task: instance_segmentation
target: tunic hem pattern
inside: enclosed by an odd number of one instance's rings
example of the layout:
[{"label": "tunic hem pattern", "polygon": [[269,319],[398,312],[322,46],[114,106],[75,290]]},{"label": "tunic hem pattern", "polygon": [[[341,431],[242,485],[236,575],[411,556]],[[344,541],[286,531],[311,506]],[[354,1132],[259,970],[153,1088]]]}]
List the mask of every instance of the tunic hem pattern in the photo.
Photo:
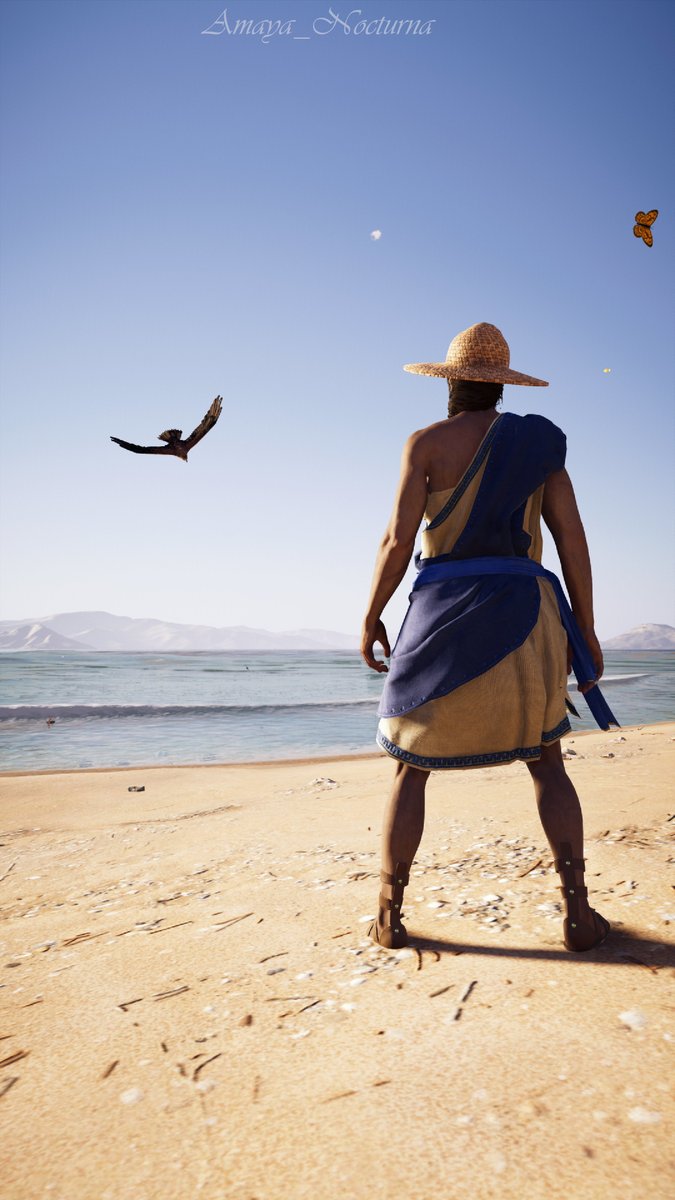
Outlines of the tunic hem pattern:
[{"label": "tunic hem pattern", "polygon": [[429,770],[438,770],[489,766],[507,764],[514,761],[537,761],[541,756],[542,746],[551,744],[572,731],[569,720],[566,716],[553,730],[542,732],[540,745],[521,747],[510,750],[471,755],[447,757],[434,757],[418,755],[405,750],[391,742],[379,729],[376,736],[376,743],[390,755],[410,765]]}]

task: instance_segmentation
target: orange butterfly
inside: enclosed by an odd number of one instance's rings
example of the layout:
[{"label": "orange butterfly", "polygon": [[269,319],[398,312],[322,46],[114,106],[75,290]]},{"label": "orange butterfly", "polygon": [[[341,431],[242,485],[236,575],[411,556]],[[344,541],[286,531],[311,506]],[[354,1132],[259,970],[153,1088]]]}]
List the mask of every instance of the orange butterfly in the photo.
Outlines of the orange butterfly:
[{"label": "orange butterfly", "polygon": [[653,236],[650,227],[656,219],[658,215],[658,210],[652,210],[647,213],[640,211],[635,214],[635,219],[636,223],[633,228],[634,237],[642,238],[646,245],[650,247],[653,245]]}]

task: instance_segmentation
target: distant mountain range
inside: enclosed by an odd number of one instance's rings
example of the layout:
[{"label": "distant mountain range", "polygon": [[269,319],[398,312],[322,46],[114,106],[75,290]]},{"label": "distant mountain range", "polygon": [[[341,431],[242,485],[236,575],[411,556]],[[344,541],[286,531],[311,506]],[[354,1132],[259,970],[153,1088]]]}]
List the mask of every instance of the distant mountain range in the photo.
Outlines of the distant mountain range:
[{"label": "distant mountain range", "polygon": [[603,642],[603,649],[614,650],[675,650],[675,628],[665,624],[642,624],[623,634]]},{"label": "distant mountain range", "polygon": [[[0,651],[28,651],[39,650],[62,651],[88,650],[93,651],[133,651],[314,650],[357,649],[360,640],[354,635],[315,629],[303,629],[277,633],[245,626],[217,627],[166,622],[150,618],[142,619],[119,616],[105,612],[74,612],[21,620],[0,622]],[[603,648],[610,650],[675,650],[675,627],[661,624],[644,624],[603,643]]]},{"label": "distant mountain range", "polygon": [[360,641],[356,636],[325,630],[305,629],[276,633],[265,630],[239,626],[221,628],[125,617],[101,611],[65,613],[36,618],[0,622],[0,651],[26,651],[39,650],[62,651],[86,650],[101,651],[190,651],[249,650],[356,649]]}]

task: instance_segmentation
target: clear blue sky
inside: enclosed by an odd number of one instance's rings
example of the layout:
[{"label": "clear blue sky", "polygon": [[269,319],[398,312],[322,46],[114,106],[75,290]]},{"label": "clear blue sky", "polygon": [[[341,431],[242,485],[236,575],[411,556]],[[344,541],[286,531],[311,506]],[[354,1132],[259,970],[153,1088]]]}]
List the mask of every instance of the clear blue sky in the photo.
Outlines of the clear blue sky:
[{"label": "clear blue sky", "polygon": [[[674,164],[672,131],[673,3],[357,0],[363,18],[433,20],[429,35],[360,34],[357,13],[337,0],[232,0],[227,21],[295,21],[292,35],[201,34],[223,11],[223,0],[53,0],[2,4],[2,581],[0,616],[6,620],[82,608],[208,624],[358,631],[378,542],[390,513],[402,445],[411,431],[446,415],[446,382],[403,372],[402,363],[443,358],[452,335],[478,320],[498,324],[510,343],[512,366],[551,381],[548,389],[506,388],[505,409],[549,415],[568,434],[568,460],[593,554],[598,633],[606,638],[644,621],[675,623],[672,557]],[[109,434],[148,444],[168,425],[192,429],[218,392],[224,396],[224,414],[188,461],[129,455],[109,441]],[[634,213],[659,208],[651,250],[632,235]],[[392,631],[405,611],[405,585],[387,610]]]}]

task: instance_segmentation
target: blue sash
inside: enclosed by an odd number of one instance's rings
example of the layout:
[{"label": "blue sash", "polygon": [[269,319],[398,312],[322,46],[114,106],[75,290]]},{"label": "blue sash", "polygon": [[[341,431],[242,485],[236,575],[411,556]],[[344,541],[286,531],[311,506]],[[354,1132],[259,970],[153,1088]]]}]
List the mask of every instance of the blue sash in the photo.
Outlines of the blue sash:
[{"label": "blue sash", "polygon": [[435,559],[418,560],[418,574],[413,586],[413,594],[429,584],[469,576],[502,575],[539,576],[549,581],[553,586],[559,609],[561,621],[566,631],[573,654],[572,666],[579,685],[593,681],[593,686],[583,694],[593,716],[600,728],[607,730],[611,724],[620,726],[595,681],[595,670],[589,650],[557,576],[537,562],[526,557],[490,556],[468,559],[451,559],[441,556]]}]

